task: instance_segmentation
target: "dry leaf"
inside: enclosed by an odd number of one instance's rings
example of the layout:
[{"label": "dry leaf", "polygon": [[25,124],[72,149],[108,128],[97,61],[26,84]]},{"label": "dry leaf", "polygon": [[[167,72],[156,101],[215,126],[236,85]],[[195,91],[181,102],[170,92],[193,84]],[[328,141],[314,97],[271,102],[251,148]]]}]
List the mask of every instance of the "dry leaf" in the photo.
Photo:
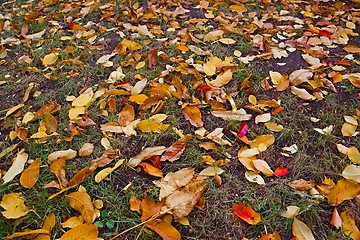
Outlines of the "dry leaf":
[{"label": "dry leaf", "polygon": [[68,201],[70,206],[76,210],[81,213],[82,218],[88,223],[92,223],[94,219],[94,207],[91,199],[89,195],[85,192],[73,192],[66,196],[66,200]]},{"label": "dry leaf", "polygon": [[43,59],[41,59],[43,65],[46,67],[49,65],[50,65],[54,64],[57,60],[58,59],[58,55],[54,53],[50,53],[50,54],[45,55]]},{"label": "dry leaf", "polygon": [[110,168],[110,167],[103,169],[95,175],[95,182],[99,183],[99,182],[103,180],[111,173],[115,170],[126,160],[123,159],[118,160],[115,164],[114,167]]},{"label": "dry leaf", "polygon": [[82,145],[78,152],[79,152],[79,156],[83,157],[88,156],[92,154],[94,150],[94,144],[90,143],[86,143]]},{"label": "dry leaf", "polygon": [[20,179],[20,183],[23,187],[28,188],[29,188],[33,187],[36,183],[38,179],[40,172],[40,158],[38,158],[32,163],[31,163],[29,167],[22,172]]},{"label": "dry leaf", "polygon": [[352,215],[352,214],[349,209],[341,213],[340,215],[342,222],[342,229],[345,235],[349,237],[354,240],[356,240],[360,239],[360,232],[357,226],[354,218]]},{"label": "dry leaf", "polygon": [[283,211],[279,214],[283,217],[289,218],[293,218],[300,212],[300,208],[296,206],[287,206],[287,210],[285,211]]},{"label": "dry leaf", "polygon": [[273,176],[274,174],[267,162],[263,160],[257,159],[258,160],[254,160],[253,163],[256,169],[263,173],[264,175],[269,176]]},{"label": "dry leaf", "polygon": [[356,197],[359,194],[360,190],[360,183],[353,180],[347,179],[342,179],[337,182],[337,183],[327,196],[328,200],[328,204],[332,206],[336,206],[340,205],[343,201],[352,199]]},{"label": "dry leaf", "polygon": [[73,228],[61,236],[60,240],[86,240],[97,240],[98,238],[98,230],[96,226],[92,224],[82,224]]},{"label": "dry leaf", "polygon": [[155,147],[150,147],[146,148],[140,152],[140,153],[133,157],[129,159],[129,164],[131,167],[135,167],[143,160],[150,158],[154,156],[158,156],[162,154],[166,149],[166,147],[164,146],[159,146]]},{"label": "dry leaf", "polygon": [[210,82],[211,85],[215,87],[220,87],[226,85],[231,79],[232,81],[232,73],[230,69],[227,70],[227,71],[218,75],[215,80],[211,81]]},{"label": "dry leaf", "polygon": [[360,183],[360,166],[354,165],[350,165],[346,166],[342,173],[342,176],[347,179],[350,179],[356,181]]},{"label": "dry leaf", "polygon": [[174,240],[181,240],[181,236],[177,229],[173,227],[170,223],[168,223],[163,220],[159,219],[154,219],[156,220],[151,221],[148,223],[146,223],[146,226],[153,230],[160,235],[163,239]]},{"label": "dry leaf", "polygon": [[216,166],[208,166],[208,167],[202,170],[199,174],[199,175],[208,176],[217,176],[223,173],[224,171],[220,168]]},{"label": "dry leaf", "polygon": [[56,151],[48,155],[48,158],[50,162],[56,159],[60,158],[64,158],[66,160],[72,159],[76,157],[77,156],[77,152],[75,150],[70,149],[66,150]]},{"label": "dry leaf", "polygon": [[266,114],[257,115],[255,118],[255,123],[257,124],[261,122],[267,122],[271,120],[271,114],[269,113],[264,113]]},{"label": "dry leaf", "polygon": [[203,126],[202,116],[200,111],[198,107],[194,106],[186,105],[182,110],[183,116],[184,114],[185,119],[189,121],[191,125],[192,125],[198,128]]},{"label": "dry leaf", "polygon": [[25,206],[24,201],[21,196],[21,193],[10,193],[4,195],[0,204],[1,207],[5,209],[6,210],[1,212],[4,217],[8,219],[16,219],[26,215],[26,214],[31,211]]},{"label": "dry leaf", "polygon": [[315,239],[310,228],[303,222],[299,220],[296,218],[294,218],[294,221],[292,225],[292,232],[294,236],[295,236],[297,240],[315,240]]},{"label": "dry leaf", "polygon": [[264,185],[265,183],[264,179],[258,174],[254,172],[250,171],[246,171],[245,173],[245,177],[248,181],[256,183],[260,185]]},{"label": "dry leaf", "polygon": [[252,115],[251,114],[247,114],[245,110],[243,109],[238,109],[240,110],[230,111],[212,111],[211,113],[213,116],[221,118],[228,121],[231,120],[243,121],[247,121],[251,119]]},{"label": "dry leaf", "polygon": [[316,98],[305,90],[306,89],[301,89],[294,86],[291,86],[291,92],[299,97],[304,100],[309,100],[311,101],[316,99]]},{"label": "dry leaf", "polygon": [[342,226],[342,220],[338,212],[336,206],[333,211],[332,216],[330,222],[330,224],[338,229]]},{"label": "dry leaf", "polygon": [[193,135],[187,134],[172,144],[161,157],[160,161],[168,161],[173,162],[179,159],[181,155],[185,149],[187,143],[192,136]]},{"label": "dry leaf", "polygon": [[351,163],[360,164],[360,153],[358,149],[356,147],[352,146],[353,147],[348,148],[347,152],[348,158],[353,162]]},{"label": "dry leaf", "polygon": [[11,181],[12,180],[19,174],[24,170],[25,163],[27,162],[28,158],[28,154],[24,152],[26,150],[22,149],[17,155],[11,166],[8,171],[7,171],[3,177],[4,184]]},{"label": "dry leaf", "polygon": [[291,182],[288,183],[289,186],[294,189],[301,191],[305,191],[309,190],[315,186],[315,182],[316,181],[312,180],[307,181],[303,179],[298,179],[300,180],[295,180]]},{"label": "dry leaf", "polygon": [[136,126],[136,128],[140,130],[142,132],[153,133],[151,132],[157,133],[161,133],[167,130],[169,126],[168,124],[164,124],[159,121],[150,118],[150,119],[145,120],[141,120]]},{"label": "dry leaf", "polygon": [[7,117],[21,108],[25,106],[24,105],[22,102],[21,104],[19,104],[11,108],[6,112],[5,117]]},{"label": "dry leaf", "polygon": [[155,167],[155,166],[150,163],[144,162],[140,162],[138,165],[142,167],[144,171],[150,175],[157,177],[163,177],[163,173],[160,169]]}]

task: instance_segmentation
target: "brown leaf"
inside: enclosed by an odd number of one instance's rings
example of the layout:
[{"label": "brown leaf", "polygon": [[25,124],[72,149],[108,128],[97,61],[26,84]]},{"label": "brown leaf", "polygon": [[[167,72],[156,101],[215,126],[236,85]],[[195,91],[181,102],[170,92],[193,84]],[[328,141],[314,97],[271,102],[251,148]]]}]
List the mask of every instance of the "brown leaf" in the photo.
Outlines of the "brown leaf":
[{"label": "brown leaf", "polygon": [[165,240],[181,240],[181,236],[177,229],[173,227],[170,223],[168,223],[163,220],[159,219],[154,219],[156,220],[151,221],[148,223],[146,223],[146,226],[153,230],[157,233]]},{"label": "brown leaf", "polygon": [[58,126],[58,123],[56,118],[49,113],[44,113],[45,117],[43,121],[44,121],[46,129],[46,133],[49,134],[50,134],[56,131]]},{"label": "brown leaf", "polygon": [[103,167],[107,165],[113,161],[119,155],[120,151],[121,150],[115,149],[108,149],[110,150],[105,150],[102,155],[98,158],[91,161],[92,166],[93,165],[95,165],[98,167]]},{"label": "brown leaf", "polygon": [[90,176],[94,172],[97,166],[95,165],[96,167],[92,166],[91,167],[87,167],[83,168],[77,172],[69,182],[68,185],[68,187],[70,187],[81,184],[84,180]]},{"label": "brown leaf", "polygon": [[187,143],[192,136],[191,134],[187,134],[172,144],[161,157],[160,161],[168,161],[173,162],[179,159],[181,155],[185,149]]},{"label": "brown leaf", "polygon": [[79,152],[78,150],[79,156],[86,157],[84,156],[88,156],[92,154],[94,149],[94,144],[88,142],[84,144],[83,144],[79,150]]},{"label": "brown leaf", "polygon": [[158,49],[154,49],[150,51],[148,55],[148,60],[149,68],[152,69],[152,67],[156,65],[157,61],[157,59]]},{"label": "brown leaf", "polygon": [[98,238],[98,230],[96,226],[92,224],[82,224],[73,228],[61,236],[60,240],[79,240],[83,239],[90,240],[97,240]]},{"label": "brown leaf", "polygon": [[315,182],[316,181],[312,180],[307,181],[303,179],[298,179],[300,180],[295,180],[291,182],[288,183],[289,186],[294,189],[301,191],[305,191],[309,190],[315,186]]},{"label": "brown leaf", "polygon": [[141,201],[137,198],[133,196],[132,195],[129,201],[130,206],[130,210],[135,211],[137,211],[138,213],[142,213],[140,212],[141,208]]},{"label": "brown leaf", "polygon": [[336,206],[340,205],[343,201],[352,199],[356,197],[359,194],[360,190],[360,183],[357,182],[353,180],[347,179],[342,179],[337,182],[337,183],[327,196],[329,205]]},{"label": "brown leaf", "polygon": [[172,84],[176,89],[178,91],[172,93],[175,97],[179,99],[183,99],[187,100],[190,99],[190,96],[188,88],[183,84],[180,78],[181,77],[175,76],[172,79]]},{"label": "brown leaf", "polygon": [[186,105],[182,110],[183,116],[184,114],[185,119],[189,121],[191,125],[192,125],[198,128],[203,126],[202,116],[200,111],[198,107],[194,106]]},{"label": "brown leaf", "polygon": [[33,187],[36,183],[38,179],[40,172],[40,158],[38,158],[32,163],[31,163],[29,167],[22,172],[20,179],[20,183],[23,187],[28,188],[29,188]]},{"label": "brown leaf", "polygon": [[149,196],[146,193],[144,197],[144,198],[141,202],[141,209],[142,215],[140,219],[143,222],[147,220],[151,217],[159,213],[164,204],[163,201],[159,202],[155,204],[154,200]]},{"label": "brown leaf", "polygon": [[129,104],[125,104],[125,105],[122,109],[118,116],[118,121],[120,125],[120,126],[124,127],[130,123],[134,121],[135,115],[134,108],[133,106]]},{"label": "brown leaf", "polygon": [[355,45],[348,45],[343,48],[346,52],[353,53],[360,53],[360,47]]},{"label": "brown leaf", "polygon": [[85,192],[73,192],[66,196],[66,200],[68,201],[70,206],[76,210],[81,213],[81,215],[86,222],[88,223],[92,223],[94,219],[94,207],[91,199],[89,195]]}]

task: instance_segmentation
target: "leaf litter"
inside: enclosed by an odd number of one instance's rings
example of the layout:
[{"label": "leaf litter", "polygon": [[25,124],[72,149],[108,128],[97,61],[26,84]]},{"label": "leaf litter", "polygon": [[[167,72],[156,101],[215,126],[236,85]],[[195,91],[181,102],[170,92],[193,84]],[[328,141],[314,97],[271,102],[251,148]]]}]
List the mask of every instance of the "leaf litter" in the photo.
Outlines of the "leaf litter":
[{"label": "leaf litter", "polygon": [[[28,195],[11,191],[12,183],[19,181],[22,187],[31,190],[55,188],[57,192],[49,196],[47,204],[57,198],[65,199],[79,215],[71,217],[61,225],[71,227],[60,239],[98,239],[99,227],[93,222],[100,217],[100,211],[95,204],[96,192],[84,188],[82,184],[94,180],[96,184],[110,180],[124,167],[136,178],[156,178],[141,199],[131,196],[128,208],[139,213],[139,223],[119,233],[101,230],[113,239],[144,225],[164,239],[180,239],[188,230],[177,230],[172,220],[189,225],[207,205],[207,190],[215,181],[221,189],[230,179],[218,176],[235,172],[230,169],[236,166],[239,180],[268,188],[282,179],[298,194],[317,198],[316,204],[332,207],[327,224],[343,229],[344,235],[357,240],[359,232],[349,206],[344,204],[359,197],[359,147],[354,139],[358,138],[359,108],[353,109],[349,115],[344,115],[342,125],[317,125],[317,120],[310,128],[316,134],[338,137],[333,152],[349,160],[343,169],[338,169],[336,185],[333,180],[293,179],[292,165],[268,160],[276,147],[288,152],[278,154],[293,159],[302,151],[295,141],[279,147],[277,140],[282,132],[289,130],[277,115],[289,111],[282,103],[281,93],[296,96],[303,107],[325,102],[330,93],[346,94],[341,88],[359,89],[360,85],[359,61],[358,30],[359,26],[358,1],[338,2],[332,6],[325,2],[261,1],[259,9],[254,10],[252,0],[229,5],[225,2],[161,3],[150,1],[120,4],[112,1],[92,1],[76,4],[45,0],[36,5],[31,1],[18,6],[25,12],[19,19],[15,8],[7,8],[8,2],[2,5],[5,15],[0,14],[0,65],[10,72],[0,80],[0,93],[6,100],[1,108],[2,146],[1,184],[10,188],[2,198],[3,218],[18,219],[32,211],[25,205]],[[235,197],[229,194],[225,211],[233,210],[233,214],[251,225],[258,225],[266,215],[264,209],[244,203],[237,203]],[[315,239],[313,235],[322,236],[300,219],[302,212],[285,215],[293,219],[291,234],[298,239]],[[34,234],[50,239],[55,220],[51,212],[42,226],[35,230],[16,228],[19,232],[6,232],[8,239]],[[68,81],[85,82],[68,95],[37,101],[44,96],[56,95],[57,91],[47,92],[51,83],[55,86],[62,76]],[[179,137],[151,143],[132,149],[138,136],[155,138],[169,133],[173,130]],[[253,89],[251,63],[263,64],[261,90]],[[57,145],[43,159],[26,147],[31,143]],[[37,83],[32,82],[21,91],[14,86],[27,79],[18,75],[17,71],[44,78]],[[183,162],[192,147],[211,151],[201,151],[201,156],[194,155],[192,160],[202,163],[196,169]],[[262,232],[262,239],[289,237],[289,233],[271,226],[273,233]],[[85,66],[102,69],[104,75],[99,78],[91,75],[81,78]],[[53,174],[52,180],[40,186],[38,182],[45,167]],[[117,148],[117,138],[130,142],[134,139],[128,150]],[[79,147],[75,142],[95,130],[97,138],[93,136]],[[159,190],[158,203],[146,193],[155,187]],[[177,125],[166,107],[173,99],[172,110],[177,111]],[[248,69],[242,83],[238,84],[241,68]],[[88,165],[77,164],[75,169],[68,169],[69,163],[83,161]],[[46,48],[53,38],[58,38],[61,44]],[[237,96],[245,93],[248,97],[247,101],[239,102]],[[257,133],[262,125],[270,131],[266,134]],[[244,42],[239,37],[249,44],[250,50],[239,48]],[[350,98],[358,102],[360,94],[355,92]],[[117,17],[116,12],[120,10],[127,20]],[[235,232],[230,238],[246,237]],[[25,92],[22,96],[15,97],[14,91]],[[294,64],[291,57],[294,53],[299,57]],[[29,48],[19,52],[18,45]],[[89,58],[95,59],[92,65],[88,63]],[[19,56],[13,63],[11,56]],[[230,127],[235,120],[237,127]],[[211,46],[219,46],[220,52]],[[220,5],[229,11],[220,10]],[[168,51],[174,45],[174,52]]]}]

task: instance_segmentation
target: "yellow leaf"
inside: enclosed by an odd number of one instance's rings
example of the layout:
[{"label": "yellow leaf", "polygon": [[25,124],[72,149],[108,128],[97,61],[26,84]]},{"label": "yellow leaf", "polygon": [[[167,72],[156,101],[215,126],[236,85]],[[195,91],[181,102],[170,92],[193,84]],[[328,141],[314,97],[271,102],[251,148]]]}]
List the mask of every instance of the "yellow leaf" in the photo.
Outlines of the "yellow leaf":
[{"label": "yellow leaf", "polygon": [[353,136],[355,134],[357,127],[357,126],[347,122],[345,122],[342,126],[341,131],[343,136]]},{"label": "yellow leaf", "polygon": [[97,240],[98,238],[98,230],[96,226],[92,224],[82,224],[73,228],[61,236],[60,240]]},{"label": "yellow leaf", "polygon": [[215,80],[211,81],[210,82],[211,85],[216,87],[220,87],[226,85],[231,79],[232,81],[232,73],[230,69],[227,70],[227,71],[218,75]]},{"label": "yellow leaf", "polygon": [[336,206],[340,205],[343,201],[352,199],[356,197],[359,193],[360,191],[360,183],[357,182],[353,180],[347,179],[342,179],[337,182],[337,183],[334,188],[332,188],[330,192],[327,196],[329,205]]},{"label": "yellow leaf", "polygon": [[342,176],[347,179],[350,179],[356,181],[360,183],[360,166],[354,165],[350,165],[346,166],[342,173]]},{"label": "yellow leaf", "polygon": [[283,217],[289,218],[293,218],[300,212],[300,208],[296,206],[287,206],[287,210],[285,211],[281,211],[280,215]]},{"label": "yellow leaf", "polygon": [[36,183],[38,179],[40,172],[40,158],[37,158],[27,169],[22,172],[20,179],[20,183],[23,187],[28,188],[29,188],[33,187]]},{"label": "yellow leaf", "polygon": [[66,200],[68,201],[70,206],[76,210],[81,213],[81,215],[86,222],[88,223],[92,223],[94,219],[94,209],[92,201],[89,195],[85,192],[73,192],[66,196]]},{"label": "yellow leaf", "polygon": [[122,160],[117,161],[115,165],[111,168],[109,167],[102,170],[98,173],[95,176],[95,182],[99,183],[101,181],[105,179],[108,175],[119,167],[124,161],[124,159],[120,159]]},{"label": "yellow leaf", "polygon": [[248,181],[256,183],[260,185],[264,185],[265,183],[264,179],[258,174],[251,171],[246,171],[245,173],[245,177]]},{"label": "yellow leaf", "polygon": [[79,107],[74,107],[70,109],[68,115],[70,120],[74,120],[80,115],[85,113],[86,108],[83,106]]},{"label": "yellow leaf", "polygon": [[249,141],[249,145],[254,148],[258,148],[261,144],[263,144],[267,147],[271,146],[275,141],[275,139],[274,135],[268,134],[266,135],[261,135],[257,137],[253,140]]},{"label": "yellow leaf", "polygon": [[342,229],[345,235],[349,237],[354,240],[359,240],[360,238],[360,232],[356,225],[356,224],[355,220],[350,211],[351,210],[346,210],[340,214],[341,219],[343,223],[342,224]]},{"label": "yellow leaf", "polygon": [[15,149],[16,149],[19,144],[18,142],[17,144],[15,144],[11,146],[6,148],[0,152],[0,159],[7,154],[11,152]]},{"label": "yellow leaf", "polygon": [[181,236],[177,229],[172,226],[172,225],[168,223],[163,220],[160,219],[156,219],[146,224],[146,226],[153,230],[160,235],[163,239],[174,240],[181,240]]},{"label": "yellow leaf", "polygon": [[25,106],[24,105],[23,103],[21,104],[19,104],[11,108],[6,112],[5,117],[7,117],[18,110],[19,109]]},{"label": "yellow leaf", "polygon": [[224,33],[224,31],[220,30],[215,30],[211,32],[210,32],[205,35],[203,39],[205,42],[210,41],[215,41],[221,38],[222,38],[222,37]]},{"label": "yellow leaf", "polygon": [[30,112],[27,112],[24,116],[22,120],[22,123],[27,124],[27,123],[35,121],[37,118],[36,118],[34,113]]},{"label": "yellow leaf", "polygon": [[129,101],[132,102],[134,102],[140,105],[141,104],[148,98],[145,94],[140,94],[136,95],[133,95],[129,97]]},{"label": "yellow leaf", "polygon": [[269,176],[273,176],[273,172],[267,162],[263,160],[259,159],[255,160],[254,159],[253,163],[256,169],[263,173],[264,175]]},{"label": "yellow leaf", "polygon": [[5,194],[2,199],[0,206],[6,210],[1,212],[4,217],[8,219],[16,219],[26,215],[26,214],[31,211],[25,206],[24,201],[21,197],[21,193],[11,193],[9,194]]},{"label": "yellow leaf", "polygon": [[242,4],[240,5],[230,5],[229,8],[231,10],[242,13],[245,12],[247,12],[247,8],[243,5]]},{"label": "yellow leaf", "polygon": [[263,125],[267,126],[265,127],[271,131],[276,132],[281,132],[283,130],[283,126],[278,124],[274,122],[267,122]]},{"label": "yellow leaf", "polygon": [[148,120],[143,120],[139,122],[136,126],[136,128],[143,132],[147,132],[150,133],[152,132],[159,133],[163,132],[167,130],[169,126],[168,124],[164,124],[153,119],[146,119]]},{"label": "yellow leaf", "polygon": [[108,138],[103,137],[101,140],[101,144],[105,149],[106,150],[111,149],[111,144]]},{"label": "yellow leaf", "polygon": [[4,184],[12,180],[13,179],[24,170],[25,163],[27,162],[28,158],[28,154],[24,152],[26,150],[22,149],[17,155],[11,166],[8,171],[7,171],[3,177]]},{"label": "yellow leaf", "polygon": [[220,168],[216,166],[208,166],[208,167],[202,170],[199,174],[199,175],[208,176],[213,176],[222,174],[224,171]]},{"label": "yellow leaf", "polygon": [[58,55],[54,53],[50,53],[50,54],[45,55],[43,59],[40,60],[42,60],[42,64],[46,67],[46,66],[54,64],[57,60],[58,59]]},{"label": "yellow leaf", "polygon": [[82,107],[87,105],[92,99],[92,98],[94,95],[93,91],[90,91],[90,92],[79,95],[77,98],[76,97],[72,103],[72,106],[75,107]]},{"label": "yellow leaf", "polygon": [[310,228],[303,222],[299,220],[296,218],[294,218],[294,221],[292,225],[292,232],[293,234],[296,238],[296,240],[315,240],[315,239]]},{"label": "yellow leaf", "polygon": [[356,164],[360,164],[360,153],[356,147],[352,146],[353,147],[348,148],[347,154],[349,159],[354,163]]},{"label": "yellow leaf", "polygon": [[146,64],[145,61],[140,61],[142,62],[138,62],[138,63],[135,67],[136,70],[143,68]]},{"label": "yellow leaf", "polygon": [[231,45],[236,43],[237,42],[233,39],[229,38],[222,38],[218,40],[220,41],[220,42],[227,45]]},{"label": "yellow leaf", "polygon": [[[29,230],[22,232],[16,232],[13,234],[5,237],[5,239],[11,239],[15,238],[24,237],[24,238],[21,239],[29,239],[24,236],[31,235],[39,235],[43,234],[50,235],[50,234],[49,230],[43,229],[38,229],[36,230]],[[33,238],[32,238],[30,239],[35,239]],[[50,240],[50,237],[49,238]]]},{"label": "yellow leaf", "polygon": [[73,228],[84,223],[84,221],[81,215],[79,216],[72,217],[66,220],[65,222],[61,223],[61,226],[64,228]]},{"label": "yellow leaf", "polygon": [[203,70],[207,76],[211,76],[215,74],[216,72],[216,67],[221,65],[222,64],[222,60],[217,57],[209,57],[209,61],[203,64]]}]

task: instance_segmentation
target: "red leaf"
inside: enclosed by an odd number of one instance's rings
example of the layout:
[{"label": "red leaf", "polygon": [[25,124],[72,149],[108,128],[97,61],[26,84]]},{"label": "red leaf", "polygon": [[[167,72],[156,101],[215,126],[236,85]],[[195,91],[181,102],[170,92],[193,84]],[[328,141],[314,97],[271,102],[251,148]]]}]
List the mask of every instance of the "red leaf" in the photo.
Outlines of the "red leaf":
[{"label": "red leaf", "polygon": [[237,131],[237,136],[241,137],[245,136],[248,132],[248,124],[245,122],[243,122],[240,126],[238,132]]},{"label": "red leaf", "polygon": [[197,87],[196,90],[197,91],[203,91],[201,90],[208,91],[213,89],[213,88],[207,85],[201,85]]},{"label": "red leaf", "polygon": [[68,26],[70,29],[74,29],[73,28],[75,24],[73,23],[69,23]]},{"label": "red leaf", "polygon": [[274,175],[278,177],[284,176],[288,174],[289,170],[288,172],[288,168],[280,166],[281,167],[277,167],[274,172]]},{"label": "red leaf", "polygon": [[320,29],[319,34],[326,37],[330,39],[331,34],[326,30],[321,30]]},{"label": "red leaf", "polygon": [[238,204],[233,204],[232,208],[235,215],[239,217],[243,220],[252,225],[256,224],[261,221],[261,218],[259,214],[250,207],[242,203]]},{"label": "red leaf", "polygon": [[161,169],[161,165],[160,156],[156,155],[157,156],[153,156],[149,159],[155,167]]}]

